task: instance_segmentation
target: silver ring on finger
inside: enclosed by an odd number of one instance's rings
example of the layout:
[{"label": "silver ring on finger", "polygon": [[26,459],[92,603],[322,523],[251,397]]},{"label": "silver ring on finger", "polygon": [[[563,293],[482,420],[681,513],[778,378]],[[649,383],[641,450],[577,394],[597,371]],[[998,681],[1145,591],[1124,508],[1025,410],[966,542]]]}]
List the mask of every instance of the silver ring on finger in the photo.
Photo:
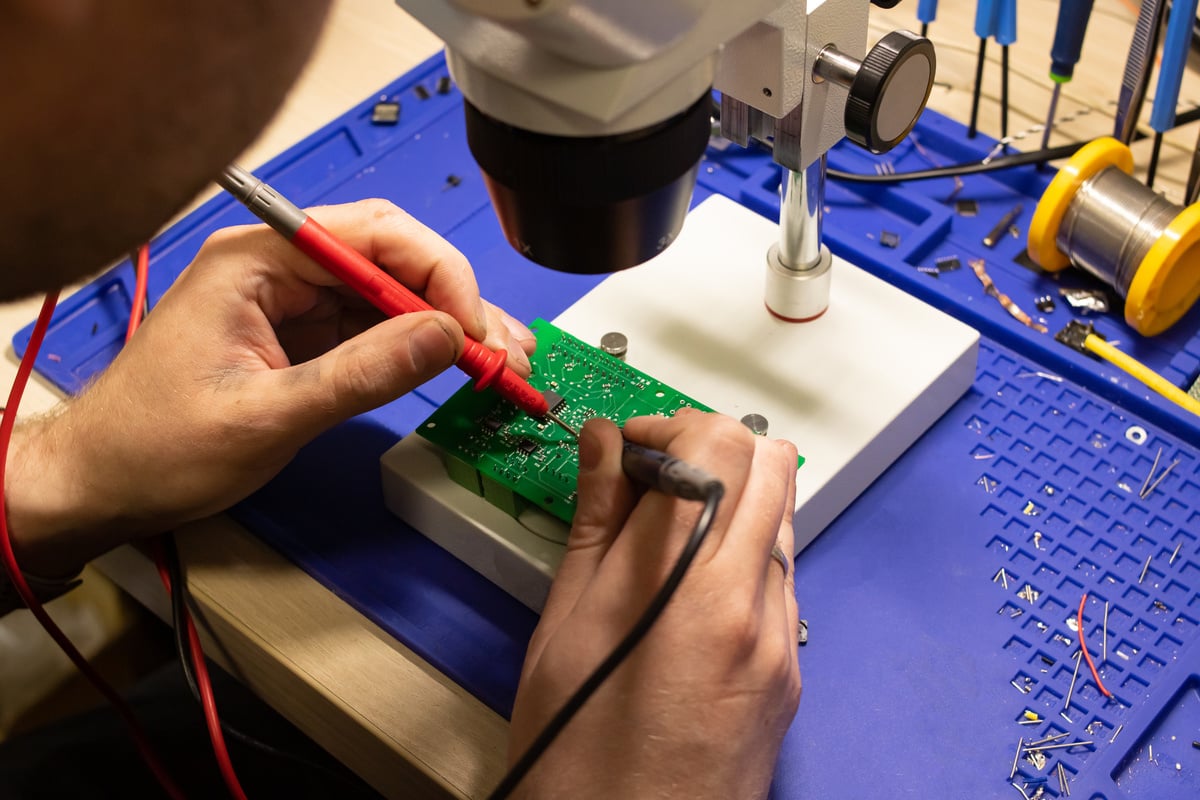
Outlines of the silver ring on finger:
[{"label": "silver ring on finger", "polygon": [[785,579],[790,575],[792,561],[777,541],[771,551],[770,555],[772,559],[779,564],[783,571],[783,575]]}]

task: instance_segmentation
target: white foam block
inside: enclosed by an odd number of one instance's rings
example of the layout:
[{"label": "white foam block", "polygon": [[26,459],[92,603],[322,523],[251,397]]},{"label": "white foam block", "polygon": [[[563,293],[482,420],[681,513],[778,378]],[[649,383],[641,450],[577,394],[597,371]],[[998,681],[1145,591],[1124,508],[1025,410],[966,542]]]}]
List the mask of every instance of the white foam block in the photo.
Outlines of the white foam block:
[{"label": "white foam block", "polygon": [[[800,324],[782,322],[767,312],[763,303],[767,251],[778,237],[778,225],[727,199],[714,195],[690,213],[679,239],[666,251],[648,264],[611,276],[553,321],[582,340],[597,343],[605,332],[620,331],[629,338],[628,363],[723,413],[736,417],[755,412],[768,418],[770,436],[792,439],[806,460],[797,477],[795,528],[797,553],[808,544],[962,395],[974,380],[978,340],[977,331],[840,259],[834,258],[830,308],[819,320]],[[531,607],[539,610],[562,548],[446,479],[430,449],[414,434],[383,456],[384,493],[391,510]]]}]

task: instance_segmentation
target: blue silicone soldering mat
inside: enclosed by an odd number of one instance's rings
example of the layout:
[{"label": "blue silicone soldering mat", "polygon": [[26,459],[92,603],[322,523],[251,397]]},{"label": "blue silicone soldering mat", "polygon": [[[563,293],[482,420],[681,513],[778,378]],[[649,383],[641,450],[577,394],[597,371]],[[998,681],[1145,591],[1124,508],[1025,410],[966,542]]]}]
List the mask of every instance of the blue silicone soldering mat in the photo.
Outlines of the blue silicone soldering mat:
[{"label": "blue silicone soldering mat", "polygon": [[[980,241],[1002,215],[1020,202],[1017,229],[1024,231],[1051,173],[1024,168],[966,179],[954,199],[976,200],[977,216],[956,214],[951,179],[885,186],[829,183],[825,234],[833,251],[981,330],[983,337],[974,387],[797,559],[797,591],[811,641],[800,653],[805,695],[778,764],[772,797],[1015,797],[1007,781],[1017,741],[1065,732],[1094,746],[1050,751],[1044,768],[1021,761],[1020,776],[1059,796],[1054,771],[1063,762],[1077,798],[1200,797],[1200,632],[1200,422],[1124,376],[1020,324],[984,293],[966,261],[981,256],[1000,288],[1055,332],[1074,314],[1058,296],[1059,286],[1096,286],[1083,274],[1048,276],[1015,263],[1024,241],[1007,237],[993,250]],[[346,423],[307,446],[279,477],[232,512],[253,532],[498,712],[509,715],[533,614],[384,510],[377,458],[458,387],[462,377],[453,372],[390,405]],[[432,91],[446,67],[438,55],[383,90],[404,102],[397,126],[371,126],[369,100],[256,171],[300,204],[336,203],[374,196],[389,198],[450,239],[473,261],[484,295],[522,319],[553,318],[601,279],[554,273],[525,263],[504,241],[465,143],[460,94]],[[36,368],[65,391],[76,392],[118,352],[132,293],[132,270],[124,263],[61,303]],[[911,138],[881,161],[843,144],[830,154],[831,167],[868,173],[978,160],[993,142],[966,139],[962,125],[927,112]],[[772,218],[777,217],[779,172],[765,153],[730,146],[710,148],[694,199],[721,192]],[[1125,326],[1117,312],[1092,317],[1099,331],[1182,386],[1200,373],[1200,308],[1156,340],[1141,339]],[[152,243],[151,301],[158,299],[215,228],[252,221],[248,213],[221,195],[170,229]],[[1079,641],[1073,618],[1084,591],[1086,642],[1099,654],[1104,603],[1109,603],[1107,658],[1100,673],[1116,699],[1105,702],[1084,666],[1072,697],[1069,723],[1061,715]],[[945,255],[959,258],[963,267],[935,278],[917,271]],[[1141,490],[1156,456],[1167,477],[1143,499]],[[1054,295],[1055,311],[1035,313],[1033,297]],[[1026,709],[1047,719],[1037,726],[1016,724]],[[1147,431],[1141,445],[1126,436],[1133,425]],[[899,235],[895,249],[879,243],[884,231]],[[28,343],[28,327],[13,339],[19,353]]]}]

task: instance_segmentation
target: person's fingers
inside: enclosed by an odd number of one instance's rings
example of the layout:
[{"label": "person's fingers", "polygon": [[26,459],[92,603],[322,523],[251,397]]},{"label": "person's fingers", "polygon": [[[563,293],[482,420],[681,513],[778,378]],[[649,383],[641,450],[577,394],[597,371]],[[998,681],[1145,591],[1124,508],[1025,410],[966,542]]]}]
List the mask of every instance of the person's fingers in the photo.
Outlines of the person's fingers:
[{"label": "person's fingers", "polygon": [[[785,553],[792,560],[792,565],[787,574],[783,589],[785,617],[784,635],[794,655],[798,642],[799,615],[795,579],[795,550],[794,527],[796,486],[795,473],[793,472],[783,517],[780,524],[779,542]],[[796,448],[789,443],[788,452],[793,465],[796,459]]]},{"label": "person's fingers", "polygon": [[480,341],[487,337],[487,318],[471,266],[464,255],[438,234],[404,211],[384,200],[365,200],[357,203],[311,209],[312,216],[333,233],[429,302],[434,307],[448,313],[458,321],[467,335]]},{"label": "person's fingers", "polygon": [[[684,408],[671,418],[653,417],[639,417],[628,420],[623,427],[626,438],[635,443],[671,454],[693,466],[701,468],[721,481],[725,491],[705,547],[709,554],[718,550],[748,480],[755,451],[755,437],[744,425],[724,415],[703,413]],[[633,513],[645,524],[651,524],[648,519],[677,504],[674,499],[652,493]],[[640,546],[672,548],[672,537],[663,536]],[[688,503],[685,522],[689,528],[699,504]],[[682,530],[675,538],[686,537],[688,530]]]},{"label": "person's fingers", "polygon": [[[307,209],[311,216],[330,232],[396,278],[436,308],[450,314],[470,337],[480,340],[487,338],[487,317],[469,261],[445,239],[388,201],[373,199],[348,204]],[[266,308],[268,315],[289,316],[285,310],[293,304],[311,302],[304,286],[338,286],[341,282],[265,225],[224,229],[209,239],[202,254],[236,256],[237,262],[252,267],[257,275],[269,270],[276,283],[262,300],[274,302],[275,308]],[[289,285],[288,274],[298,279]]]},{"label": "person's fingers", "polygon": [[785,470],[786,490],[782,493],[779,518],[770,534],[772,538],[768,548],[778,547],[786,562],[786,570],[773,556],[769,556],[765,573],[765,580],[759,588],[763,591],[764,629],[767,636],[781,636],[789,649],[794,651],[797,644],[798,609],[795,589],[794,546],[795,469],[796,448],[788,442],[763,443],[769,448],[779,453],[781,464],[781,475]]},{"label": "person's fingers", "polygon": [[536,664],[541,650],[563,620],[571,613],[580,597],[591,583],[599,565],[624,526],[637,499],[637,491],[624,474],[621,462],[624,440],[619,429],[605,418],[588,420],[580,431],[579,452],[580,463],[578,487],[578,502],[566,551],[551,588],[538,629],[530,645],[527,663]]},{"label": "person's fingers", "polygon": [[508,366],[524,377],[528,377],[531,372],[529,357],[536,344],[536,339],[530,331],[500,308],[485,301],[484,305],[488,322],[487,326],[488,334],[483,343],[492,350],[505,349],[508,355]]},{"label": "person's fingers", "polygon": [[281,412],[281,425],[293,425],[297,436],[312,435],[336,423],[379,406],[405,394],[451,366],[463,350],[463,333],[456,321],[443,312],[431,311],[409,314],[385,321],[346,341],[317,358],[299,365],[256,374],[250,378],[271,386],[265,389]]},{"label": "person's fingers", "polygon": [[[780,534],[781,520],[790,518],[792,509],[787,505],[790,487],[794,486],[796,467],[795,448],[788,443],[757,438],[752,467],[744,488],[729,521],[729,531],[723,540],[721,552],[715,556],[727,569],[733,584],[751,591],[757,596],[763,592],[765,581],[778,590],[783,571],[776,564],[774,569],[764,570],[762,565],[771,563],[770,554]],[[789,542],[785,554],[790,563],[792,555]]]},{"label": "person's fingers", "polygon": [[528,327],[502,309],[500,309],[503,324],[508,328],[511,340],[517,343],[526,356],[530,356],[536,351],[537,343],[536,337]]}]

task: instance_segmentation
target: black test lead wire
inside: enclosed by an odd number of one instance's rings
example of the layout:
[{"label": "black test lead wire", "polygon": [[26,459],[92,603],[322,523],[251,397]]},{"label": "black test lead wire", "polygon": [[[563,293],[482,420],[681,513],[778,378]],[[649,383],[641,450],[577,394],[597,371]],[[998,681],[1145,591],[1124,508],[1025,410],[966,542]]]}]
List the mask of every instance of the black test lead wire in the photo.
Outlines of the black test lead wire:
[{"label": "black test lead wire", "polygon": [[[188,602],[185,582],[174,533],[165,533],[160,538],[163,558],[170,580],[170,597],[174,644],[181,671],[190,693],[199,707],[203,705],[188,640],[187,629]],[[242,731],[222,718],[220,724],[222,731],[230,738],[249,748],[284,762],[301,766],[328,776],[357,791],[362,789],[349,778],[321,764],[294,753],[278,748]]]},{"label": "black test lead wire", "polygon": [[555,714],[490,795],[487,800],[502,800],[508,798],[562,731],[604,682],[625,660],[650,630],[678,588],[710,530],[724,492],[723,484],[702,471],[666,454],[626,442],[622,460],[623,467],[629,476],[653,488],[683,499],[703,499],[704,506],[672,570],[645,610],[630,630]]}]

